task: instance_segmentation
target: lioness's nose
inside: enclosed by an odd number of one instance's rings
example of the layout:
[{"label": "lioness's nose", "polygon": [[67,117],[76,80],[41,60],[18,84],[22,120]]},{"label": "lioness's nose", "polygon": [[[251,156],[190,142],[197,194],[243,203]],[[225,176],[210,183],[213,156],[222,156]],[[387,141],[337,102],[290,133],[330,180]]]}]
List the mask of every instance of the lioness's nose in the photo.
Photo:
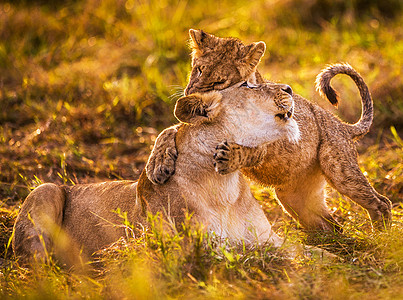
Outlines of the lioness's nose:
[{"label": "lioness's nose", "polygon": [[275,117],[277,117],[281,120],[286,121],[292,117],[293,115],[293,108],[290,109],[290,110],[284,113],[280,113],[275,115]]},{"label": "lioness's nose", "polygon": [[287,93],[291,96],[293,95],[293,92],[290,86],[286,85],[285,85],[280,89]]}]

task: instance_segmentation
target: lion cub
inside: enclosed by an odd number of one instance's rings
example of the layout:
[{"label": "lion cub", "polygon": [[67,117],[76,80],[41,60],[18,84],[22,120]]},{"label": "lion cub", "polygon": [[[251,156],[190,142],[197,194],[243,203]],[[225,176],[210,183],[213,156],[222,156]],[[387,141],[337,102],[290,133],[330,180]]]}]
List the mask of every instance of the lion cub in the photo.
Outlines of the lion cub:
[{"label": "lion cub", "polygon": [[[285,140],[281,140],[271,145],[257,148],[247,148],[234,144],[225,145],[217,151],[218,172],[225,174],[239,168],[248,177],[265,186],[274,185],[278,198],[284,209],[308,230],[340,231],[341,227],[332,217],[326,204],[324,190],[326,182],[338,191],[367,209],[374,224],[377,228],[382,228],[389,223],[391,216],[391,201],[374,190],[360,170],[357,161],[355,141],[367,133],[373,118],[373,104],[368,88],[360,75],[347,64],[338,64],[328,67],[318,75],[317,84],[318,90],[334,104],[338,103],[337,94],[330,85],[330,81],[336,74],[345,74],[351,77],[358,86],[362,100],[363,108],[361,119],[355,124],[350,125],[342,122],[332,114],[298,95],[294,95],[295,105],[295,118],[301,131],[301,141],[297,144],[291,144]],[[261,42],[245,45],[235,38],[219,38],[201,31],[190,29],[192,53],[192,70],[185,93],[202,92],[224,88],[240,80],[248,80],[249,85],[264,82],[256,68],[265,50],[265,44]],[[175,171],[176,146],[175,145],[175,132],[167,132],[166,136],[161,136],[162,143],[157,143],[146,167],[147,174],[151,181],[157,184],[165,183]]]},{"label": "lion cub", "polygon": [[[120,226],[112,226],[123,222],[115,212],[118,208],[127,214],[128,219],[132,224],[145,223],[148,212],[155,214],[160,211],[169,220],[179,224],[184,220],[185,211],[192,213],[197,221],[203,223],[208,230],[233,240],[243,240],[247,243],[260,242],[280,246],[283,242],[273,231],[261,208],[252,195],[247,182],[239,171],[222,176],[216,172],[213,166],[213,156],[216,147],[221,141],[226,140],[249,147],[256,147],[262,144],[284,138],[295,142],[300,138],[297,123],[291,118],[294,105],[290,86],[264,83],[251,87],[245,82],[241,82],[221,91],[216,91],[201,95],[195,94],[178,99],[175,109],[175,115],[183,124],[166,129],[176,131],[176,145],[179,155],[176,162],[176,173],[166,185],[156,185],[150,182],[143,170],[138,182],[128,181],[120,181],[70,186],[59,186],[49,183],[41,185],[29,194],[22,206],[14,227],[14,233],[12,243],[15,254],[27,259],[34,256],[44,258],[53,248],[62,260],[70,264],[82,249],[84,256],[88,257],[94,252],[115,241],[120,237],[125,235],[125,229]],[[62,237],[68,235],[67,243]],[[164,136],[165,130],[160,136]]]}]

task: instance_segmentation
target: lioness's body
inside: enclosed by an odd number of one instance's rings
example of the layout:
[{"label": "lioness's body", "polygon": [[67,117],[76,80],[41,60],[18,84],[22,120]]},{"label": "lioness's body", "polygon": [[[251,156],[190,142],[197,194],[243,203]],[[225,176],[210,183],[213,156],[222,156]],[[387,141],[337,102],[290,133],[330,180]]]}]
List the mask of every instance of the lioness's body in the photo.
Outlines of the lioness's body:
[{"label": "lioness's body", "polygon": [[[292,145],[285,140],[280,140],[269,146],[261,147],[257,149],[241,147],[232,144],[228,152],[221,151],[226,160],[221,166],[223,174],[241,167],[245,175],[265,186],[274,186],[278,198],[285,210],[302,224],[306,228],[311,230],[340,231],[340,226],[331,215],[325,201],[324,188],[327,182],[338,191],[367,209],[373,222],[381,228],[390,222],[391,214],[391,202],[385,197],[376,192],[362,173],[358,165],[355,141],[367,133],[372,122],[373,114],[372,100],[367,87],[361,76],[352,68],[345,64],[337,64],[325,69],[318,77],[318,89],[325,94],[333,104],[337,104],[337,97],[330,85],[330,80],[337,74],[347,74],[354,80],[360,91],[363,107],[362,118],[355,124],[346,124],[327,111],[298,95],[294,95],[295,105],[295,117],[301,132],[300,142]],[[241,80],[247,80],[253,83],[260,83],[264,81],[257,70],[257,66],[266,49],[263,42],[246,45],[234,38],[219,38],[201,31],[190,29],[192,51],[192,69],[185,93],[204,92],[225,88]],[[175,139],[174,134],[162,137],[163,143],[157,144],[146,168],[149,179],[158,184],[163,184],[175,170],[175,160],[171,158],[175,152]]]},{"label": "lioness's body", "polygon": [[124,224],[122,219],[114,211],[118,208],[128,213],[129,220],[138,221],[142,220],[141,206],[136,203],[136,192],[137,182],[131,181],[116,181],[84,185],[66,186],[60,186],[50,183],[42,184],[29,194],[22,206],[14,227],[13,249],[16,254],[26,259],[32,258],[35,253],[40,257],[44,257],[44,244],[37,238],[38,232],[42,234],[47,251],[56,246],[60,228],[64,231],[71,240],[68,249],[61,249],[62,252],[71,251],[65,261],[74,262],[83,244],[84,257],[88,257],[94,252],[124,236],[125,232],[123,226],[112,226]]},{"label": "lioness's body", "polygon": [[[279,247],[281,239],[274,233],[262,210],[253,197],[246,182],[239,171],[223,176],[215,172],[213,164],[214,147],[225,139],[252,147],[287,136],[294,140],[298,138],[298,130],[295,121],[286,119],[293,107],[293,102],[289,92],[285,92],[284,85],[272,85],[264,84],[253,90],[239,84],[220,92],[202,96],[193,95],[179,99],[174,112],[178,119],[187,123],[179,127],[175,126],[164,131],[176,131],[176,141],[178,149],[177,171],[168,185],[155,185],[149,181],[144,171],[137,183],[132,181],[117,181],[67,187],[50,184],[41,185],[30,194],[23,204],[14,228],[13,248],[17,255],[28,258],[35,254],[42,257],[55,245],[56,250],[63,242],[58,231],[59,227],[72,239],[67,244],[68,249],[74,250],[71,256],[75,257],[80,248],[87,257],[125,234],[124,228],[115,225],[122,224],[122,220],[114,211],[119,208],[123,212],[127,212],[128,221],[134,224],[145,223],[147,213],[161,212],[163,216],[178,225],[183,219],[186,211],[194,215],[195,220],[204,224],[208,230],[213,231],[222,237],[249,242],[269,242]],[[66,249],[62,249],[62,258],[67,258]],[[245,123],[250,126],[245,130]]]}]

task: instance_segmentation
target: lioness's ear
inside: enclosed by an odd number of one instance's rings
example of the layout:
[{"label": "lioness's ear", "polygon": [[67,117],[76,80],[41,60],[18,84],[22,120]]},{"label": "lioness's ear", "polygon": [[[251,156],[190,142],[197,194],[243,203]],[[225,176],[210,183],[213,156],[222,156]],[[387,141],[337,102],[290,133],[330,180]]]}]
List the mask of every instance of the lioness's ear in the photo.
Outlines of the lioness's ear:
[{"label": "lioness's ear", "polygon": [[191,95],[180,98],[176,103],[175,107],[174,112],[175,117],[181,122],[186,123],[194,123],[197,119],[202,118],[207,118],[207,114],[206,109],[202,100],[202,96],[195,94],[191,94]]},{"label": "lioness's ear", "polygon": [[201,55],[204,51],[214,49],[216,42],[216,37],[205,32],[201,30],[190,29],[189,31],[190,41],[190,46],[193,51],[192,53],[193,57],[197,57]]},{"label": "lioness's ear", "polygon": [[211,92],[203,95],[197,94],[193,94],[180,98],[176,103],[174,111],[174,115],[180,122],[185,123],[194,123],[206,121],[211,120],[218,114],[220,107],[221,94],[217,92]]}]

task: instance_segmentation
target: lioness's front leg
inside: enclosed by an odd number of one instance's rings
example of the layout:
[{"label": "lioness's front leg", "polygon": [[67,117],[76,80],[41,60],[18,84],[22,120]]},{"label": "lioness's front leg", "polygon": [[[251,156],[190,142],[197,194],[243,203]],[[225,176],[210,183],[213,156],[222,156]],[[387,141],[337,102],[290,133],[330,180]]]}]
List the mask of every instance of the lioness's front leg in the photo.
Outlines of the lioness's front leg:
[{"label": "lioness's front leg", "polygon": [[266,153],[266,147],[262,146],[256,147],[248,147],[239,145],[235,143],[229,143],[225,141],[221,143],[216,147],[216,151],[214,155],[214,164],[216,172],[217,172],[223,175],[228,174],[242,168],[251,167],[257,166],[262,160]]},{"label": "lioness's front leg", "polygon": [[152,183],[157,184],[164,184],[175,172],[175,164],[177,157],[177,151],[175,141],[175,137],[178,129],[180,125],[176,125],[162,131],[157,138],[153,149],[149,157],[147,164],[145,168],[147,177]]}]

